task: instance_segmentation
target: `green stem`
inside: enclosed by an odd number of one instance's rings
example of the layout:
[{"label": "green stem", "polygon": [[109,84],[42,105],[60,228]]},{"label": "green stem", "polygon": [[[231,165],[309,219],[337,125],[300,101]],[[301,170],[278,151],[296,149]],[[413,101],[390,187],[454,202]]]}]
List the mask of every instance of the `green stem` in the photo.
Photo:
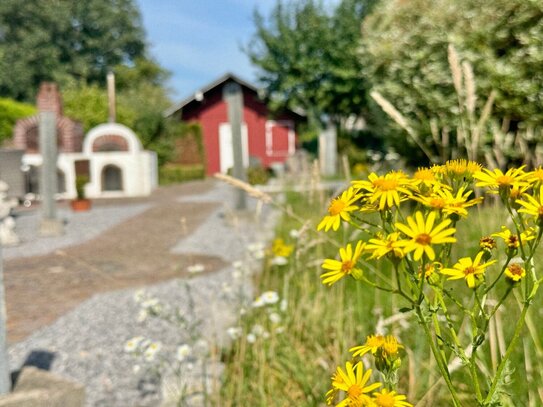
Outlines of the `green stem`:
[{"label": "green stem", "polygon": [[418,318],[422,325],[428,342],[431,348],[433,354],[436,360],[438,367],[452,397],[454,406],[456,407],[460,407],[461,405],[451,380],[449,372],[445,361],[441,358],[441,354],[434,343],[432,335],[424,317],[421,309],[419,304],[416,304],[416,311]]},{"label": "green stem", "polygon": [[531,301],[526,301],[523,306],[521,313],[516,325],[512,340],[511,341],[502,360],[501,360],[497,370],[486,398],[485,399],[482,405],[488,405],[491,401],[496,391],[497,386],[500,381],[507,363],[511,356],[515,348],[520,337],[521,332],[524,326],[526,315]]}]

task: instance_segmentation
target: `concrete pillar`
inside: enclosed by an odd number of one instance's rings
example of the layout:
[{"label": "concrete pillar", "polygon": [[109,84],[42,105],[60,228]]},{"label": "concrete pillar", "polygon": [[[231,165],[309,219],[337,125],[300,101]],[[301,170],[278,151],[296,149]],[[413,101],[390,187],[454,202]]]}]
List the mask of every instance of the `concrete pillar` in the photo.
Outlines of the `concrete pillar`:
[{"label": "concrete pillar", "polygon": [[336,175],[337,163],[337,133],[336,129],[333,125],[329,125],[319,136],[319,158],[321,175],[326,176],[332,176]]},{"label": "concrete pillar", "polygon": [[40,176],[40,191],[42,207],[42,216],[40,228],[40,234],[44,236],[57,236],[63,233],[62,223],[56,217],[56,206],[55,195],[58,189],[57,180],[57,140],[56,117],[55,112],[39,112],[39,138],[40,152],[43,159]]},{"label": "concrete pillar", "polygon": [[[228,82],[223,89],[223,97],[227,105],[228,113],[228,118],[230,125],[232,137],[234,166],[233,167],[233,176],[241,180],[246,181],[246,174],[243,161],[242,132],[243,110],[243,98],[242,89],[240,85],[234,82]],[[241,210],[246,209],[246,193],[240,189],[237,189],[236,205],[236,209]]]},{"label": "concrete pillar", "polygon": [[0,394],[6,394],[10,392],[11,385],[10,376],[10,371],[8,363],[7,348],[6,320],[5,294],[4,289],[3,267],[2,252],[2,244],[0,241]]}]

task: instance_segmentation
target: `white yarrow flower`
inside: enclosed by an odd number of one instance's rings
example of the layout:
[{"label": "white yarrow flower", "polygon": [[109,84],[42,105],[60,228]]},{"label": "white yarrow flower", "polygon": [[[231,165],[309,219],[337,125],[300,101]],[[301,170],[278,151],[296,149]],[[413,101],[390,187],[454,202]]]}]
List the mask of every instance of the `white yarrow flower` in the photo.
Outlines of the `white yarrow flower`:
[{"label": "white yarrow flower", "polygon": [[256,337],[253,333],[249,333],[246,338],[247,340],[247,342],[251,343],[251,344],[256,342]]}]

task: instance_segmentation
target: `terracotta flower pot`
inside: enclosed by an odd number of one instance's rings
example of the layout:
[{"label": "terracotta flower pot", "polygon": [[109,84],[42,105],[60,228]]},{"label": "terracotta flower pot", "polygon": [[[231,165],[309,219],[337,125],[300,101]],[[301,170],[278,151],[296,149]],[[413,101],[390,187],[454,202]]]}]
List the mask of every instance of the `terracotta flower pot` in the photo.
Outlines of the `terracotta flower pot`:
[{"label": "terracotta flower pot", "polygon": [[73,211],[78,212],[83,211],[87,211],[91,209],[91,201],[88,199],[75,199],[70,202],[71,207]]}]

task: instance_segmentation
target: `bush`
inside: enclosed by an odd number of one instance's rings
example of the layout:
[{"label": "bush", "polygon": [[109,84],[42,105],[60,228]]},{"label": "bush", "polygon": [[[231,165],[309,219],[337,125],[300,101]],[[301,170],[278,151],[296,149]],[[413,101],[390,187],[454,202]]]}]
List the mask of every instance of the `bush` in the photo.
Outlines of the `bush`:
[{"label": "bush", "polygon": [[17,102],[17,101],[7,98],[0,98],[0,146],[3,141],[12,137],[13,127],[18,119],[33,115],[36,111],[35,107],[29,104]]},{"label": "bush", "polygon": [[162,185],[166,185],[188,181],[192,180],[201,179],[205,178],[205,170],[204,166],[200,164],[192,165],[166,164],[159,169],[159,183]]}]

